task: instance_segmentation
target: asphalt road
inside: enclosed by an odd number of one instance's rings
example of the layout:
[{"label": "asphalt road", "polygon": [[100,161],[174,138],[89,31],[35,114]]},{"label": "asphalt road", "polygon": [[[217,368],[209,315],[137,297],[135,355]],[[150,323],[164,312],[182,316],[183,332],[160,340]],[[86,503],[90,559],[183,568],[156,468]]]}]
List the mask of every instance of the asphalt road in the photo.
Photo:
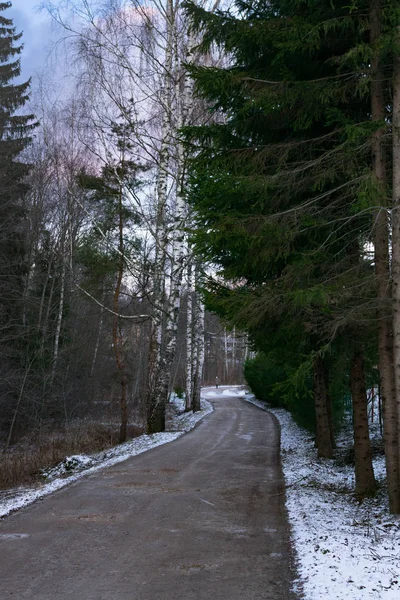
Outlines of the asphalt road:
[{"label": "asphalt road", "polygon": [[294,600],[290,587],[294,573],[291,568],[291,555],[278,446],[279,430],[274,416],[236,398],[223,397],[214,401],[215,412],[204,419],[196,429],[172,443],[159,447],[79,481],[5,519],[0,525],[0,599],[26,600]]}]

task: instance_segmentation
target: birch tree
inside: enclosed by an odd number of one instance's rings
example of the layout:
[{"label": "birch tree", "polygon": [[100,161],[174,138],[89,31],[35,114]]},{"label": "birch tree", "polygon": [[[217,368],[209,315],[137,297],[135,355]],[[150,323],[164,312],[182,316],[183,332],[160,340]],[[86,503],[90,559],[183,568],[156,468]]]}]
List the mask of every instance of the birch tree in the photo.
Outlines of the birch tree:
[{"label": "birch tree", "polygon": [[188,251],[185,230],[187,222],[186,171],[187,150],[181,140],[180,129],[191,122],[194,116],[192,85],[185,66],[195,42],[178,0],[154,0],[144,3],[134,0],[130,2],[110,3],[97,12],[87,3],[69,3],[72,18],[68,20],[60,7],[51,4],[50,11],[54,17],[75,39],[81,62],[81,84],[89,93],[91,106],[87,129],[94,130],[94,150],[101,161],[110,151],[106,130],[113,115],[117,112],[132,127],[132,139],[140,156],[149,166],[148,186],[146,192],[132,197],[146,224],[146,233],[153,241],[152,273],[149,297],[152,307],[152,321],[149,344],[147,393],[146,398],[149,431],[162,431],[165,424],[165,408],[171,381],[171,370],[175,352],[178,320]]}]

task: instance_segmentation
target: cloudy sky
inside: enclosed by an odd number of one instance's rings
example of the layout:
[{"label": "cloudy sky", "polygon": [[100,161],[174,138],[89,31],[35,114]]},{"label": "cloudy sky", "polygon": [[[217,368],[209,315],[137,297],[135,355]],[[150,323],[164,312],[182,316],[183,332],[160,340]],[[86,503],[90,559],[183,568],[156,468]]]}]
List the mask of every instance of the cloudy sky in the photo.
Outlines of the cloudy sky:
[{"label": "cloudy sky", "polygon": [[21,60],[22,70],[22,79],[25,80],[36,73],[36,71],[44,67],[51,45],[52,39],[55,39],[55,32],[50,20],[46,13],[38,11],[38,6],[41,0],[12,0],[12,8],[5,11],[4,16],[12,18],[15,26],[18,32],[23,32],[22,40],[24,48]]}]

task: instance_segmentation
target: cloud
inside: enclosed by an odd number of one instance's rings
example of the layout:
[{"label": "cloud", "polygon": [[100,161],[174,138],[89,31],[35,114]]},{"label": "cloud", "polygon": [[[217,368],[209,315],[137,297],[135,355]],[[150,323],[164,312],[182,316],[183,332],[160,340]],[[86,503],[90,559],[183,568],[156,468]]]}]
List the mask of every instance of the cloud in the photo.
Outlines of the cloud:
[{"label": "cloud", "polygon": [[22,81],[27,79],[44,66],[49,50],[51,44],[52,34],[52,24],[50,18],[44,12],[40,12],[36,9],[38,0],[24,0],[23,6],[14,5],[2,14],[7,17],[12,18],[17,31],[23,33],[21,40],[24,47],[21,55],[22,77]]}]

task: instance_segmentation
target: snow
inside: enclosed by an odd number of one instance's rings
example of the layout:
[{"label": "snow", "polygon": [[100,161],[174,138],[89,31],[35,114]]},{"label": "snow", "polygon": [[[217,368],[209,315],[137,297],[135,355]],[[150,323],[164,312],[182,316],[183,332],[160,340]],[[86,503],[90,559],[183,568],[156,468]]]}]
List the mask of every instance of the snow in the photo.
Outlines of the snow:
[{"label": "snow", "polygon": [[[267,408],[279,419],[281,427],[282,464],[286,483],[286,502],[296,557],[298,574],[295,589],[306,600],[366,600],[370,599],[393,600],[400,598],[400,520],[389,513],[384,487],[386,474],[383,456],[374,459],[375,476],[383,488],[376,498],[358,503],[351,494],[354,484],[353,468],[346,465],[337,465],[337,461],[317,459],[313,438],[310,434],[295,424],[287,410]],[[265,405],[247,394],[245,399],[265,410]],[[338,439],[338,446],[346,442]]]},{"label": "snow", "polygon": [[247,394],[243,386],[219,386],[219,388],[203,388],[203,393],[206,397],[211,398],[220,398],[224,396],[227,397],[243,397]]},{"label": "snow", "polygon": [[82,455],[74,455],[66,458],[54,468],[43,471],[44,482],[38,483],[35,487],[12,489],[2,494],[0,498],[0,518],[28,505],[76,481],[81,478],[95,473],[102,469],[116,464],[161,445],[173,441],[192,429],[200,420],[213,411],[212,405],[203,398],[201,411],[195,413],[191,412],[180,414],[184,408],[184,402],[174,396],[171,400],[169,408],[170,412],[169,427],[170,431],[149,435],[143,435],[125,443],[114,447],[108,450],[90,456]]},{"label": "snow", "polygon": [[71,455],[73,456],[66,457],[63,461],[53,468],[44,470],[42,473],[46,479],[52,479],[66,475],[71,472],[80,471],[93,466],[95,462],[94,458],[86,455]]},{"label": "snow", "polygon": [[[389,514],[384,488],[385,482],[385,469],[383,456],[374,460],[375,474],[383,489],[376,497],[359,505],[351,494],[354,484],[353,467],[333,461],[317,459],[313,438],[307,432],[296,425],[287,410],[267,408],[277,417],[281,425],[282,464],[286,483],[286,502],[297,566],[298,577],[294,589],[305,600],[394,600],[400,598],[400,519]],[[47,481],[34,488],[11,490],[0,499],[0,518],[79,479],[153,448],[176,439],[194,427],[198,421],[213,410],[206,398],[240,397],[266,410],[265,404],[258,401],[241,386],[222,386],[217,388],[204,388],[202,394],[202,410],[196,414],[184,412],[184,400],[174,396],[171,400],[167,416],[170,431],[158,434],[141,436],[133,440],[92,456],[76,455],[67,458],[55,468],[46,472]],[[339,439],[339,445],[346,442]]]}]

